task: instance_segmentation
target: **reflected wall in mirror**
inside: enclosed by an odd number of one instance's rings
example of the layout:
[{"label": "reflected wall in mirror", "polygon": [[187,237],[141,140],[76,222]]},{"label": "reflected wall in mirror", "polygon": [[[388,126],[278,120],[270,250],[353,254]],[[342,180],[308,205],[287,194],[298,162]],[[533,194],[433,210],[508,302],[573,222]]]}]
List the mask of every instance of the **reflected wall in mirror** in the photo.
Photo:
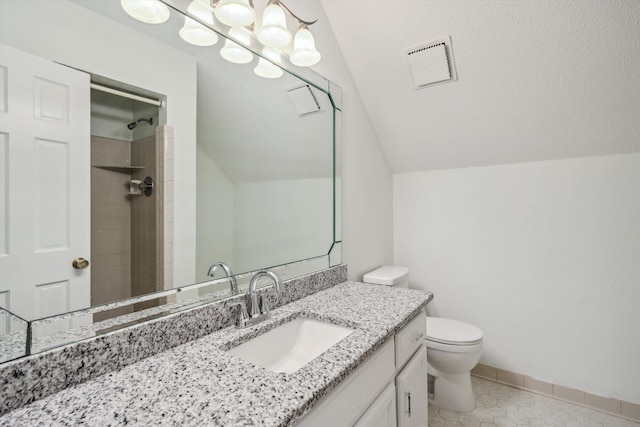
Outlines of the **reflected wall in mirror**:
[{"label": "reflected wall in mirror", "polygon": [[[186,19],[173,8],[167,23],[152,26],[135,20],[125,13],[118,0],[0,1],[0,42],[3,46],[1,74],[0,141],[0,305],[29,320],[212,279],[207,274],[212,263],[224,262],[237,274],[288,264],[278,270],[285,279],[340,263],[338,250],[331,251],[339,237],[339,212],[335,208],[335,123],[339,113],[329,92],[329,82],[306,71],[305,81],[285,71],[279,79],[264,79],[253,73],[259,59],[254,54],[252,64],[240,65],[223,61],[219,52],[224,40],[212,47],[198,47],[185,43],[178,34]],[[156,106],[90,88],[93,83],[158,101]],[[63,329],[101,320],[100,315],[70,317]],[[137,304],[110,312],[109,316],[148,308],[163,302]],[[78,257],[91,261],[88,268],[73,268],[72,261]],[[217,297],[229,296],[227,282],[217,287]],[[145,196],[147,176],[155,182],[151,196]],[[12,108],[14,101],[26,99],[36,104]],[[189,3],[176,1],[175,7],[186,10]],[[196,292],[182,292],[182,298],[198,297]]]}]

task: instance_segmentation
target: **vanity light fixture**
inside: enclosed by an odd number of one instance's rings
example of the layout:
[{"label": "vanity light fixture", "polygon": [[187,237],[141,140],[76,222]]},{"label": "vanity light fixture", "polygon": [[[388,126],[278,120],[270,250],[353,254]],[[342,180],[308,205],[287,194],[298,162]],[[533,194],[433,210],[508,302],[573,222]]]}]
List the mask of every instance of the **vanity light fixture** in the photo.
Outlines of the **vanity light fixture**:
[{"label": "vanity light fixture", "polygon": [[[245,64],[253,61],[253,53],[249,50],[256,13],[253,6],[253,0],[191,0],[186,12],[194,18],[185,17],[184,25],[179,31],[179,35],[184,41],[197,46],[211,46],[218,42],[218,34],[212,28],[215,24],[214,16],[222,23],[230,27],[228,34],[233,40],[227,39],[220,53],[225,60],[240,64]],[[292,64],[301,67],[313,66],[320,61],[321,55],[315,47],[315,40],[308,27],[318,21],[305,21],[298,17],[284,4],[279,0],[267,0],[267,5],[264,11],[261,25],[256,31],[257,40],[264,46],[263,52],[264,58],[260,58],[254,72],[261,77],[276,78],[283,74],[282,69],[273,63],[279,64],[282,52],[280,49],[291,51],[290,60]],[[131,16],[143,22],[152,24],[163,23],[169,19],[170,11],[164,0],[121,0],[122,7]],[[286,23],[286,12],[299,23],[299,28],[294,38]]]},{"label": "vanity light fixture", "polygon": [[212,46],[218,42],[218,36],[215,32],[192,19],[188,17],[185,17],[185,22],[183,27],[179,31],[179,35],[184,41],[197,46]]},{"label": "vanity light fixture", "polygon": [[[308,27],[318,21],[305,21],[297,16],[283,3],[279,0],[268,0],[268,4],[263,13],[261,26],[257,29],[256,34],[258,41],[266,47],[272,48],[283,49],[290,45],[293,38],[293,52],[290,58],[292,63],[297,66],[304,67],[315,65],[320,61],[321,57],[315,46],[315,41]],[[232,27],[252,25],[255,19],[255,13],[252,0],[210,0],[217,19],[221,22]],[[294,38],[286,25],[286,12],[301,25]]]},{"label": "vanity light fixture", "polygon": [[[269,78],[279,78],[284,74],[282,69],[266,59],[260,57],[258,63],[254,69],[254,73],[260,77]],[[262,55],[272,61],[276,63],[280,63],[281,55],[280,51],[274,48],[264,47],[262,50]]]},{"label": "vanity light fixture", "polygon": [[265,46],[275,48],[282,48],[287,46],[292,40],[292,35],[286,26],[286,17],[284,11],[279,5],[277,0],[270,1],[263,14],[262,25],[257,35],[259,41]]},{"label": "vanity light fixture", "polygon": [[169,19],[170,12],[167,6],[158,0],[121,0],[121,5],[127,14],[140,21],[151,24],[158,24],[163,23]]},{"label": "vanity light fixture", "polygon": [[[233,63],[244,64],[251,62],[253,59],[253,53],[244,47],[230,39],[226,39],[224,47],[220,51],[221,56],[226,60]],[[229,36],[247,46],[250,44],[251,32],[245,27],[232,27],[229,31]]]},{"label": "vanity light fixture", "polygon": [[299,29],[294,38],[293,51],[290,56],[290,60],[295,66],[306,67],[317,64],[321,58],[321,54],[316,50],[314,38],[312,34],[308,29],[306,24],[301,24]]},{"label": "vanity light fixture", "polygon": [[231,27],[244,26],[250,26],[254,22],[256,15],[251,0],[219,0],[215,5],[215,16],[222,23]]},{"label": "vanity light fixture", "polygon": [[[218,42],[218,35],[211,29],[188,17],[185,17],[185,23],[179,32],[180,37],[185,41],[196,46],[211,46]],[[187,13],[203,22],[214,26],[214,12],[207,0],[192,0],[187,9]]]},{"label": "vanity light fixture", "polygon": [[210,25],[214,25],[214,11],[210,4],[209,4],[207,0],[192,0],[187,8],[187,13],[193,16],[203,22]]}]

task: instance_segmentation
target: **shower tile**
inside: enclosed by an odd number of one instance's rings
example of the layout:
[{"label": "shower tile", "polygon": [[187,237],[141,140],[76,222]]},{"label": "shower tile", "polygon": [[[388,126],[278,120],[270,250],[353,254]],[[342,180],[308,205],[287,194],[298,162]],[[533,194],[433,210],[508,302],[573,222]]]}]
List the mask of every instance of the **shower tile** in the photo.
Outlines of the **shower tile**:
[{"label": "shower tile", "polygon": [[[93,219],[92,224],[93,231],[101,233],[105,232],[108,228],[109,218],[105,217],[99,217]],[[103,239],[98,240],[99,241]]]},{"label": "shower tile", "polygon": [[165,243],[169,243],[173,244],[174,242],[173,235],[173,231],[174,227],[172,222],[168,222],[170,223],[165,223],[165,235],[164,233],[165,239]]},{"label": "shower tile", "polygon": [[163,280],[165,284],[168,283],[173,283],[174,271],[173,263],[165,265]]},{"label": "shower tile", "polygon": [[93,265],[95,269],[108,268],[115,267],[120,265],[119,258],[119,254],[113,254],[111,255],[105,255],[98,257],[94,257]]},{"label": "shower tile", "polygon": [[172,202],[167,202],[166,204],[165,217],[165,221],[168,222],[173,222],[174,220],[174,203]]},{"label": "shower tile", "polygon": [[173,202],[174,200],[173,196],[174,194],[174,182],[172,181],[168,181],[167,184],[167,190],[165,196],[166,196],[165,199],[167,202]]},{"label": "shower tile", "polygon": [[[169,252],[166,252],[164,258],[166,264],[173,264],[174,258],[173,250]],[[165,246],[165,251],[167,248],[165,244]]]},{"label": "shower tile", "polygon": [[165,159],[170,160],[174,160],[174,142],[172,137],[166,136],[164,139],[164,155]]},{"label": "shower tile", "polygon": [[165,165],[165,169],[166,179],[170,181],[173,181],[174,179],[174,166],[173,162],[166,162]]},{"label": "shower tile", "polygon": [[104,242],[100,244],[92,244],[92,248],[91,252],[93,257],[97,255],[102,255],[117,254],[123,251],[124,247],[123,249],[121,242]]}]

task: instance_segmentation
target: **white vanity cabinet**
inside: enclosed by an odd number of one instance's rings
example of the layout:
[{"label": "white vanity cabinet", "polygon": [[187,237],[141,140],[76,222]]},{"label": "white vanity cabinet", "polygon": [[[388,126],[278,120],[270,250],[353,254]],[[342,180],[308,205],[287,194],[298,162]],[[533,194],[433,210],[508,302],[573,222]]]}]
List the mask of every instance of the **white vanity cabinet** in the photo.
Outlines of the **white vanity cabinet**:
[{"label": "white vanity cabinet", "polygon": [[396,378],[397,416],[397,427],[426,427],[428,419],[427,402],[427,371],[426,348],[424,344],[415,354]]},{"label": "white vanity cabinet", "polygon": [[427,427],[428,420],[427,401],[427,366],[426,347],[424,343],[426,332],[426,315],[424,311],[395,335],[396,361],[396,368],[398,373],[395,380],[397,409],[397,427]]},{"label": "white vanity cabinet", "polygon": [[387,342],[368,360],[351,374],[315,407],[297,422],[295,426],[310,427],[427,427],[427,382],[426,349],[424,345],[424,337],[426,333],[426,314],[422,312]]},{"label": "white vanity cabinet", "polygon": [[393,383],[387,384],[387,386],[366,411],[358,420],[354,427],[385,427],[396,426],[396,389]]}]

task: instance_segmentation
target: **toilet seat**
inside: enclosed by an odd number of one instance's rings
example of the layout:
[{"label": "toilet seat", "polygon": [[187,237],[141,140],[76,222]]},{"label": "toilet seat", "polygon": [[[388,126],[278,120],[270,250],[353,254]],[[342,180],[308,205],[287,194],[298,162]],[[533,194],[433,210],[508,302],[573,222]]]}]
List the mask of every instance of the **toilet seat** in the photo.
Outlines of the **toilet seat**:
[{"label": "toilet seat", "polygon": [[466,353],[471,353],[482,350],[483,344],[482,340],[474,344],[464,345],[455,345],[442,343],[425,338],[425,344],[428,350],[437,350],[448,353],[457,353],[461,354]]},{"label": "toilet seat", "polygon": [[427,326],[426,340],[436,343],[443,344],[449,346],[474,346],[481,343],[483,338],[483,334],[481,330],[474,326],[457,320],[434,317],[427,317],[426,328]]}]

